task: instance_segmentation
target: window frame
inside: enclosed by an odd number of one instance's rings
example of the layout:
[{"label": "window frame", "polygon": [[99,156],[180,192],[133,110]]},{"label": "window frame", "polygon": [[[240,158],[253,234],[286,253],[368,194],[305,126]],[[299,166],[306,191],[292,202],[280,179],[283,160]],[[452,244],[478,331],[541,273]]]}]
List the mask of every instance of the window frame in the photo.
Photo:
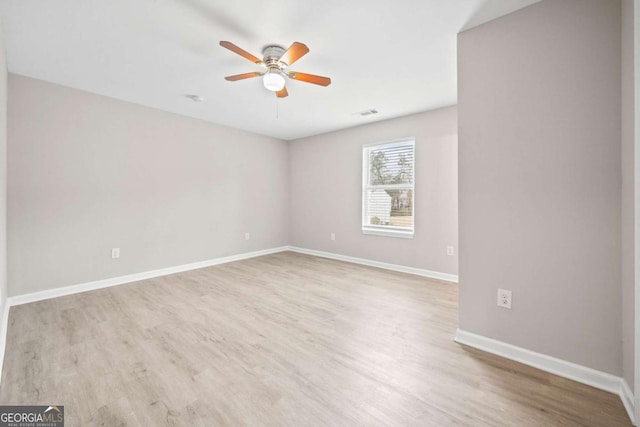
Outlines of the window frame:
[{"label": "window frame", "polygon": [[[369,143],[362,145],[362,199],[361,228],[363,234],[380,236],[413,239],[415,232],[415,202],[416,194],[415,190],[416,174],[416,150],[415,137],[407,137],[389,141]],[[375,225],[367,224],[368,214],[367,208],[368,202],[368,192],[372,189],[395,189],[410,190],[412,194],[412,201],[411,205],[412,213],[412,226],[410,230],[405,227],[396,227],[388,225]],[[369,162],[371,149],[375,148],[399,146],[400,145],[411,145],[413,149],[412,176],[412,184],[369,185],[370,172],[370,166]]]}]

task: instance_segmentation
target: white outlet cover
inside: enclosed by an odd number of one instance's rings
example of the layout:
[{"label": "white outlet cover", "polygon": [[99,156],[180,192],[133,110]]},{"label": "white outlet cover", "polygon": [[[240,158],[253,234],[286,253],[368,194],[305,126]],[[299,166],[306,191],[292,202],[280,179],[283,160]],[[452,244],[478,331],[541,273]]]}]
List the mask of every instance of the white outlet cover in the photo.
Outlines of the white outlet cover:
[{"label": "white outlet cover", "polygon": [[245,234],[245,240],[250,240],[250,234],[251,233],[247,232]]},{"label": "white outlet cover", "polygon": [[504,308],[511,309],[512,301],[512,291],[508,290],[500,289],[498,289],[497,296],[497,305]]},{"label": "white outlet cover", "polygon": [[112,259],[116,259],[120,257],[120,248],[112,248],[111,253],[111,255]]}]

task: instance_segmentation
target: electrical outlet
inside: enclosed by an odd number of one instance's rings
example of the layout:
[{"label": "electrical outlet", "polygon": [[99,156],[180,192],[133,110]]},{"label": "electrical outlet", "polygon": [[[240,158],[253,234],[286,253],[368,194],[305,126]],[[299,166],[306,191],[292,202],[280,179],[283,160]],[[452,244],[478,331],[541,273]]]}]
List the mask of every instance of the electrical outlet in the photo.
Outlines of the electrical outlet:
[{"label": "electrical outlet", "polygon": [[333,241],[337,240],[336,239],[336,237],[335,233],[331,233],[330,235],[330,239]]},{"label": "electrical outlet", "polygon": [[508,290],[500,289],[498,289],[497,296],[497,305],[504,308],[511,309],[512,301],[512,291]]},{"label": "electrical outlet", "polygon": [[454,247],[452,246],[447,246],[447,248],[446,252],[448,256],[453,256],[454,254]]},{"label": "electrical outlet", "polygon": [[248,240],[246,241],[250,240],[250,234],[251,233],[247,232],[245,234],[245,240]]},{"label": "electrical outlet", "polygon": [[111,253],[111,257],[112,259],[116,259],[120,257],[120,248],[112,248]]}]

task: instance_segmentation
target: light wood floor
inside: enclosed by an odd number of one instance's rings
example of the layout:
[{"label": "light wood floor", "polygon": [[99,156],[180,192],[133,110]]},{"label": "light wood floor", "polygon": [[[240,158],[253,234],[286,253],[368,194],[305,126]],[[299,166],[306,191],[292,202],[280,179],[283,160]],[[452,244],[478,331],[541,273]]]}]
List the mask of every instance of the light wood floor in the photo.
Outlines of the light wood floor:
[{"label": "light wood floor", "polygon": [[0,387],[0,404],[64,404],[68,427],[101,425],[260,426],[444,426],[448,425],[571,426],[607,426],[630,425],[619,397],[453,343],[457,322],[457,285],[341,262],[286,252],[111,288],[14,307],[10,311],[7,348]]}]

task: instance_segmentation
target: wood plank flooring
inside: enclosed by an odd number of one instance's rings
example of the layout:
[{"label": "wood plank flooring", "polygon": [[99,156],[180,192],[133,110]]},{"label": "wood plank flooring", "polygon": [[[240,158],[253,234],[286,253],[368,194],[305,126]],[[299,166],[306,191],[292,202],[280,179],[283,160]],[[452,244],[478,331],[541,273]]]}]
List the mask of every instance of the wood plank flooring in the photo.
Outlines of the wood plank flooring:
[{"label": "wood plank flooring", "polygon": [[11,308],[5,360],[0,387],[0,404],[64,404],[67,426],[443,426],[451,425],[488,426],[614,426],[631,425],[617,396],[453,343],[457,322],[457,285],[410,275],[286,252]]}]

